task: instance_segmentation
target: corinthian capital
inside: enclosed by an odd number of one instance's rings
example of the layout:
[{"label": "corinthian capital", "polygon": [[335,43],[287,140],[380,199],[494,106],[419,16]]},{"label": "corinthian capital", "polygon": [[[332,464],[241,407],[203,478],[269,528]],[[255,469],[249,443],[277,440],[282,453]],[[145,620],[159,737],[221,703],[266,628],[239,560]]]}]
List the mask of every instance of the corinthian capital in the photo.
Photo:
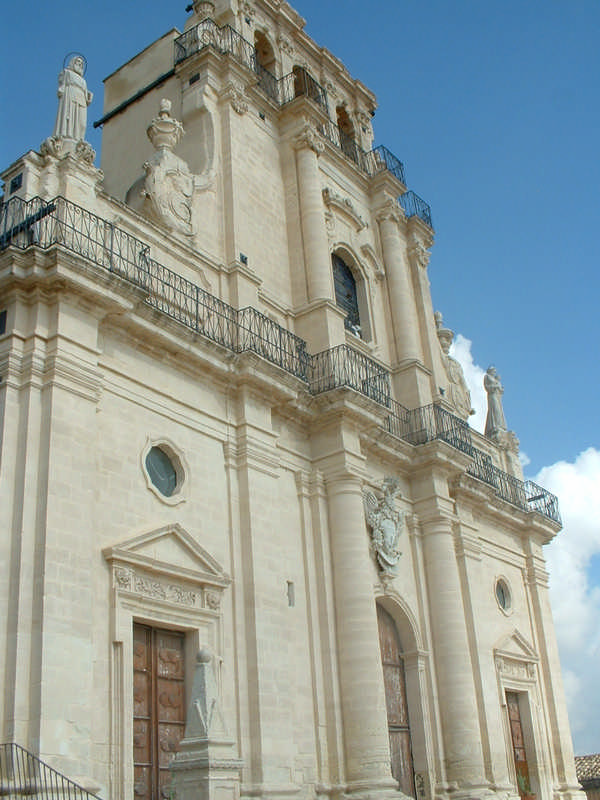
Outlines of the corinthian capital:
[{"label": "corinthian capital", "polygon": [[413,238],[409,245],[408,252],[410,258],[419,266],[424,269],[426,269],[429,263],[430,257],[430,253],[424,243],[419,239]]},{"label": "corinthian capital", "polygon": [[381,207],[375,212],[376,220],[380,223],[390,221],[398,224],[404,217],[404,213],[397,201],[393,198],[389,197]]},{"label": "corinthian capital", "polygon": [[298,150],[306,148],[310,148],[319,156],[324,150],[324,144],[316,130],[307,122],[300,133],[295,138],[293,142],[295,150]]}]

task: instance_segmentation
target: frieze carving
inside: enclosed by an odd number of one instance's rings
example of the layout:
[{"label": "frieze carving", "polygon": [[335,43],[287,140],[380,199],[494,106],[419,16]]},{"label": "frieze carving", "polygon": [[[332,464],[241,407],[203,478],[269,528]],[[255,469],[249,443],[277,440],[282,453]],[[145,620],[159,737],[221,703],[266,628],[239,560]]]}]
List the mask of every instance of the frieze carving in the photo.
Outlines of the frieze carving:
[{"label": "frieze carving", "polygon": [[505,677],[526,680],[530,681],[536,679],[536,667],[535,663],[508,656],[497,655],[495,659],[496,670]]},{"label": "frieze carving", "polygon": [[160,103],[159,116],[152,120],[147,130],[147,134],[156,151],[153,157],[142,165],[146,174],[141,195],[146,198],[151,216],[171,229],[176,230],[188,235],[192,234],[191,217],[191,206],[194,183],[193,178],[186,163],[172,152],[184,133],[183,125],[171,116],[171,102],[164,98]]},{"label": "frieze carving", "polygon": [[117,567],[114,572],[114,582],[117,589],[129,591],[155,599],[163,600],[181,605],[192,606],[200,606],[199,595],[195,592],[184,588],[178,584],[163,582],[138,573],[131,569]]},{"label": "frieze carving", "polygon": [[318,156],[324,152],[325,147],[322,140],[314,128],[310,124],[306,124],[300,133],[296,137],[294,140],[294,145],[295,149],[311,148]]},{"label": "frieze carving", "polygon": [[383,496],[379,499],[372,491],[364,490],[363,499],[366,521],[371,531],[371,549],[374,557],[382,573],[387,576],[395,576],[401,553],[398,546],[400,537],[404,524],[404,513],[397,510],[395,506],[395,499],[399,494],[397,479],[388,476],[384,478],[382,489]]}]

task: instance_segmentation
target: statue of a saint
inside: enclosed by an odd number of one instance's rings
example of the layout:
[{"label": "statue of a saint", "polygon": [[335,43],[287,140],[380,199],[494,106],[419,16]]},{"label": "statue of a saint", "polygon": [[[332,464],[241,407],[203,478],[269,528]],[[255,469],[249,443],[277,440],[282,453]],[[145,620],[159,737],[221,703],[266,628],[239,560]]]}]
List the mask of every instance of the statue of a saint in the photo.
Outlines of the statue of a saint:
[{"label": "statue of a saint", "polygon": [[58,111],[53,136],[79,141],[85,139],[87,122],[87,108],[91,103],[93,96],[87,89],[87,85],[84,77],[84,58],[80,55],[73,55],[68,64],[61,72],[58,79]]},{"label": "statue of a saint", "polygon": [[470,393],[461,364],[448,353],[454,338],[454,332],[443,325],[443,318],[441,312],[437,311],[434,315],[438,338],[444,355],[444,364],[448,379],[448,399],[454,406],[459,415],[464,419],[475,413],[472,406]]},{"label": "statue of a saint", "polygon": [[507,427],[502,406],[502,397],[504,390],[498,375],[494,366],[490,366],[486,372],[484,379],[484,387],[488,396],[488,407],[486,420],[485,433],[486,436],[491,436],[498,431],[506,431]]}]

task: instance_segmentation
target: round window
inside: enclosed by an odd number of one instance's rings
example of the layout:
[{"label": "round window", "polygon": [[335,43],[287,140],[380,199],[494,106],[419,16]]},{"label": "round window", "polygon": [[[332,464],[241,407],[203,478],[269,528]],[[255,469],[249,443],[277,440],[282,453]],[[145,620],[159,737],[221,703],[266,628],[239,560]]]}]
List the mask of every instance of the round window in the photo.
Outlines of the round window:
[{"label": "round window", "polygon": [[511,611],[511,594],[508,585],[504,579],[498,579],[496,583],[495,590],[496,599],[501,609],[505,612]]},{"label": "round window", "polygon": [[153,446],[148,452],[145,461],[146,469],[152,483],[164,497],[168,497],[172,496],[177,486],[177,472],[171,459],[164,450],[157,446]]}]

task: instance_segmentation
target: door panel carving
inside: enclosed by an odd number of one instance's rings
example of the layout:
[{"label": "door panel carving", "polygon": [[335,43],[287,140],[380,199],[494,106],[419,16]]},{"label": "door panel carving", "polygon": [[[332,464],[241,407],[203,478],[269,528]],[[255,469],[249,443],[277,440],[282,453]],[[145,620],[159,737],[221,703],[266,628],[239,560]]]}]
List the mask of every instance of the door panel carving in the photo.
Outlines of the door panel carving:
[{"label": "door panel carving", "polygon": [[416,798],[408,710],[404,665],[401,646],[395,623],[390,615],[381,606],[377,606],[380,646],[384,677],[390,746],[392,776],[399,782],[402,793]]},{"label": "door panel carving", "polygon": [[141,800],[162,800],[169,797],[170,774],[169,765],[185,730],[184,637],[182,633],[161,630],[134,623],[133,638],[133,693],[134,697],[133,722],[134,794]]}]

